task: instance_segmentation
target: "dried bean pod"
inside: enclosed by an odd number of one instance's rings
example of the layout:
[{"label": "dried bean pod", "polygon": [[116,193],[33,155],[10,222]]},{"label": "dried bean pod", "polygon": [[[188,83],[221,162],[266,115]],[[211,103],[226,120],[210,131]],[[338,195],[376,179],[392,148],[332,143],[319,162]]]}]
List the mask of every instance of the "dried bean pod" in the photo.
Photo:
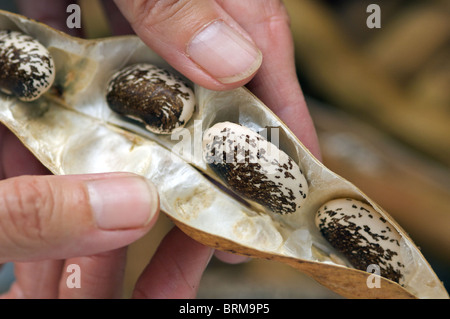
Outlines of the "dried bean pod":
[{"label": "dried bean pod", "polygon": [[[0,28],[7,29],[13,27],[26,32],[31,29],[37,39],[47,44],[53,56],[58,73],[54,86],[59,89],[51,92],[46,99],[38,99],[31,108],[17,99],[0,94],[0,121],[10,129],[50,171],[56,174],[78,174],[120,171],[132,172],[147,177],[158,187],[161,210],[184,232],[201,243],[218,249],[253,257],[274,260],[290,265],[312,277],[325,286],[346,297],[367,298],[449,298],[448,293],[418,248],[392,217],[355,186],[331,171],[311,155],[284,123],[244,87],[229,91],[211,91],[190,82],[195,91],[196,110],[184,129],[173,135],[153,134],[136,123],[115,115],[105,104],[105,87],[111,74],[123,66],[138,62],[147,63],[170,69],[169,65],[153,52],[138,37],[124,37],[88,40],[74,38],[23,17],[0,10]],[[215,123],[232,122],[252,129],[279,128],[280,148],[301,167],[308,183],[307,198],[296,212],[290,214],[264,213],[255,205],[246,205],[211,181],[220,179],[205,161],[201,153],[203,133]],[[328,243],[314,224],[315,213],[324,203],[334,198],[354,198],[370,204],[372,208],[389,222],[401,235],[402,257],[405,261],[405,282],[400,284],[379,276],[380,288],[374,289],[367,285],[370,273],[347,266],[338,250]]]}]

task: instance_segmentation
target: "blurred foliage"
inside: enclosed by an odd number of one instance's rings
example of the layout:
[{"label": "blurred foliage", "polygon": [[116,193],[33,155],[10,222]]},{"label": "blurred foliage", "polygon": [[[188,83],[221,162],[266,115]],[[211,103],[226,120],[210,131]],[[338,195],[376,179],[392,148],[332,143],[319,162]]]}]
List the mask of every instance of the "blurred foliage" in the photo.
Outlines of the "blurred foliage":
[{"label": "blurred foliage", "polygon": [[[291,18],[291,27],[295,43],[298,75],[319,134],[324,163],[334,171],[354,183],[392,215],[411,235],[427,258],[437,258],[433,262],[442,280],[450,282],[450,47],[450,1],[431,1],[398,0],[380,1],[352,0],[337,1],[284,0]],[[381,28],[369,29],[365,21],[371,13],[366,12],[367,6],[372,3],[379,4],[381,11]]]}]

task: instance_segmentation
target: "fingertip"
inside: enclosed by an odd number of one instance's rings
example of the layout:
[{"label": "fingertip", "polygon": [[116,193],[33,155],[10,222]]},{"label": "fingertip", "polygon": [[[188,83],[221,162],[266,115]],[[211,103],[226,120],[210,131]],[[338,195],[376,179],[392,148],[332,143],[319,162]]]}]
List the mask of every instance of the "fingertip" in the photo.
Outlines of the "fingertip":
[{"label": "fingertip", "polygon": [[234,254],[228,252],[217,250],[216,250],[214,254],[216,258],[223,262],[230,264],[238,264],[247,262],[251,260],[251,258],[247,256],[240,255]]},{"label": "fingertip", "polygon": [[159,198],[157,189],[151,182],[144,178],[136,175],[125,175],[114,178],[92,180],[87,182],[87,187],[89,196],[89,200],[96,223],[97,227],[104,230],[128,229],[144,227],[154,223],[159,211]]},{"label": "fingertip", "polygon": [[159,202],[156,189],[144,178],[134,174],[120,173],[57,176],[23,176],[0,181],[0,228],[8,230],[0,233],[0,262],[13,261],[29,261],[50,258],[58,259],[93,254],[114,249],[128,245],[145,235],[156,221],[159,211]]},{"label": "fingertip", "polygon": [[219,5],[215,1],[195,0],[183,0],[167,3],[162,1],[136,2],[132,4],[129,2],[116,0],[116,4],[131,24],[135,32],[147,45],[164,59],[173,67],[196,84],[211,90],[230,90],[244,85],[252,79],[261,65],[263,57],[261,52],[249,34]]},{"label": "fingertip", "polygon": [[219,82],[225,85],[231,86],[235,83],[240,83],[243,81],[248,81],[254,75],[261,65],[262,61],[262,54],[252,41],[245,37],[239,32],[235,30],[222,20],[216,20],[206,25],[191,38],[187,45],[186,51],[188,56],[201,68]]},{"label": "fingertip", "polygon": [[158,247],[150,262],[141,275],[136,284],[133,294],[133,298],[139,299],[146,298],[154,298],[158,299],[165,298],[195,298],[203,274],[213,254],[213,249],[200,243],[189,237],[177,227],[173,227],[167,234]]}]

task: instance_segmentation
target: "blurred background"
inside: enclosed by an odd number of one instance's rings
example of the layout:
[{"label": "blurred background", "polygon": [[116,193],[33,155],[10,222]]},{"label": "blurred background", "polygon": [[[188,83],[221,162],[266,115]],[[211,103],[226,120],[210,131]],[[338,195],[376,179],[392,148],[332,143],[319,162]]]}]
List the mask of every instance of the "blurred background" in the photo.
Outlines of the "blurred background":
[{"label": "blurred background", "polygon": [[[450,2],[446,0],[423,1],[405,0],[374,1],[356,0],[330,1],[284,0],[291,17],[291,27],[295,43],[298,75],[319,135],[324,164],[337,173],[352,182],[393,216],[415,241],[448,290],[450,286]],[[255,260],[239,265],[229,265],[213,259],[205,273],[199,291],[199,298],[341,298],[299,272],[275,262]],[[173,225],[162,215],[154,230],[130,247],[124,297],[129,296],[135,281],[155,250],[159,241]],[[90,38],[110,36],[109,25],[99,1],[79,1],[82,8],[82,25],[84,34]],[[380,5],[381,28],[367,28],[367,19],[372,13],[365,11],[371,2]],[[6,289],[12,280],[12,267],[7,265],[0,272],[0,289]],[[1,0],[0,9],[16,11],[13,1]]]}]

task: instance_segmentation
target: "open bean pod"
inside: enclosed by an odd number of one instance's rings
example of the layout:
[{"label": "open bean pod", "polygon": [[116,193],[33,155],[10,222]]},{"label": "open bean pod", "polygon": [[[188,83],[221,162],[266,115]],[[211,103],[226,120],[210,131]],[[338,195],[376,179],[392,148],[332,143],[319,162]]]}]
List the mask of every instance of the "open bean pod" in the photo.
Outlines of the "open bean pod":
[{"label": "open bean pod", "polygon": [[[286,126],[267,107],[245,88],[222,92],[209,91],[184,79],[194,91],[196,105],[192,116],[170,134],[159,134],[146,129],[146,124],[114,112],[108,105],[107,94],[111,78],[126,67],[138,63],[149,63],[182,77],[135,36],[90,40],[74,38],[31,20],[6,12],[0,12],[0,30],[14,30],[32,36],[48,49],[54,61],[56,73],[52,87],[38,99],[29,102],[1,93],[0,98],[0,120],[55,174],[74,174],[119,171],[133,172],[147,177],[157,185],[160,195],[161,209],[188,235],[204,244],[223,250],[252,257],[276,260],[290,265],[311,276],[325,286],[346,297],[355,298],[449,298],[446,290],[411,239],[389,215],[355,186],[331,171],[311,155]],[[280,155],[267,163],[270,172],[262,170],[265,151],[259,147],[246,149],[247,155],[257,159],[254,166],[217,165],[206,156],[213,148],[217,154],[227,155],[226,149],[209,145],[207,137],[231,141],[230,136],[248,136],[241,141],[257,140],[268,146],[266,139],[257,137],[255,131],[270,133],[279,142],[273,154]],[[245,182],[244,175],[250,168],[261,177],[258,183]],[[252,197],[255,191],[267,196]],[[232,149],[238,149],[245,142],[240,142]],[[264,201],[265,197],[272,199],[271,204]],[[270,163],[279,165],[274,170]]]}]

